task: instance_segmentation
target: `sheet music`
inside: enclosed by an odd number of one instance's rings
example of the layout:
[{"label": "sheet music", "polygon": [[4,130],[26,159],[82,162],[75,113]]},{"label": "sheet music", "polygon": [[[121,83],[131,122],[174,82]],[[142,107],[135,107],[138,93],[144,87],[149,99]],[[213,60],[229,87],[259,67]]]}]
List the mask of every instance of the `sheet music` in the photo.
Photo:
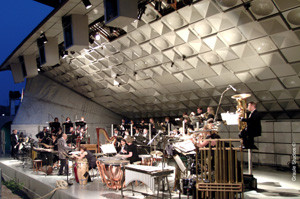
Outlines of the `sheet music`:
[{"label": "sheet music", "polygon": [[116,154],[117,152],[113,144],[103,144],[105,145],[101,145],[101,147],[100,147],[104,155],[105,154]]},{"label": "sheet music", "polygon": [[185,140],[187,141],[175,143],[174,146],[176,148],[183,152],[187,152],[185,153],[192,151],[194,151],[196,149],[192,141],[190,140]]},{"label": "sheet music", "polygon": [[237,113],[231,113],[227,112],[229,113],[221,113],[222,120],[226,121],[227,125],[238,125],[239,121],[239,114]]}]

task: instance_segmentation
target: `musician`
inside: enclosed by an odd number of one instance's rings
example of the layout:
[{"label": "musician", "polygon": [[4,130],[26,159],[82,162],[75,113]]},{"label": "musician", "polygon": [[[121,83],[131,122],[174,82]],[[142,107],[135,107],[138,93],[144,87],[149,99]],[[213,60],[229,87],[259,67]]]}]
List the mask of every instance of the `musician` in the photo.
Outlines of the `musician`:
[{"label": "musician", "polygon": [[[65,122],[63,124],[64,128],[64,132],[67,134],[72,134],[73,130],[74,132],[73,125],[73,124],[71,120],[70,121],[70,117],[67,117]],[[72,131],[71,129],[72,127]]]},{"label": "musician", "polygon": [[150,118],[149,121],[149,125],[151,125],[151,132],[150,132],[152,137],[156,135],[157,132],[156,125],[153,118]]},{"label": "musician", "polygon": [[61,128],[59,120],[57,117],[55,117],[53,122],[50,122],[49,125],[51,129],[51,133],[55,133],[56,134],[59,130],[59,128]]},{"label": "musician", "polygon": [[59,138],[57,142],[59,157],[61,165],[60,164],[59,174],[57,175],[63,175],[63,170],[64,172],[64,174],[67,175],[68,173],[68,166],[66,158],[68,151],[72,150],[72,147],[68,146],[66,142],[67,136],[65,133],[63,133],[61,138]]},{"label": "musician", "polygon": [[207,107],[207,112],[202,115],[205,121],[206,120],[207,120],[211,118],[214,119],[215,113],[214,114],[214,109],[211,107]]},{"label": "musician", "polygon": [[47,138],[48,134],[48,132],[47,127],[43,127],[43,130],[37,134],[36,135],[37,138],[40,143],[46,142],[46,139],[43,138]]},{"label": "musician", "polygon": [[17,134],[19,132],[15,129],[14,129],[11,135],[11,148],[12,146],[11,153],[11,157],[15,159],[16,158],[17,158],[18,149],[19,147],[18,148],[19,144],[19,138]]},{"label": "musician", "polygon": [[82,118],[80,120],[75,122],[76,128],[76,130],[77,142],[84,143],[86,143],[82,141],[82,137],[83,139],[86,135],[87,131],[87,125],[85,121],[84,117],[80,117]]},{"label": "musician", "polygon": [[195,115],[199,117],[200,116],[203,114],[203,109],[201,107],[197,107],[197,110]]},{"label": "musician", "polygon": [[[50,145],[53,146],[53,150],[56,151],[58,151],[58,146],[57,144],[58,140],[56,135],[54,134],[51,135],[51,140]],[[53,164],[55,164],[59,159],[59,158],[57,154],[52,154],[53,158],[52,156]]]},{"label": "musician", "polygon": [[78,155],[73,155],[75,158],[80,159],[86,158],[88,160],[89,166],[89,170],[96,168],[96,157],[88,150],[87,149],[85,146],[80,146],[80,154]]},{"label": "musician", "polygon": [[127,128],[127,125],[125,121],[126,120],[122,118],[121,123],[118,128],[119,131],[122,132],[122,135]]},{"label": "musician", "polygon": [[247,107],[248,111],[251,111],[247,114],[247,118],[241,118],[241,121],[246,122],[247,122],[247,126],[246,129],[242,130],[242,131],[239,136],[243,139],[243,144],[245,149],[257,149],[257,148],[254,144],[254,137],[262,136],[261,135],[261,118],[259,113],[257,112],[256,107],[256,103],[254,102],[249,102]]},{"label": "musician", "polygon": [[[205,140],[203,140],[203,138],[208,139],[220,139],[220,136],[215,132],[217,131],[211,131],[211,126],[207,125],[206,124],[203,128],[204,131],[201,135],[200,133],[198,138],[201,139],[197,142],[193,141],[196,146],[200,148],[206,147],[209,146],[209,141]],[[211,146],[215,146],[217,142],[213,141],[211,142]]]},{"label": "musician", "polygon": [[146,124],[144,119],[142,119],[139,126],[141,130],[142,129],[148,128],[147,129],[149,128],[148,125],[149,124]]},{"label": "musician", "polygon": [[168,127],[170,124],[170,130],[171,132],[174,127],[172,123],[170,122],[170,118],[169,117],[165,117],[165,121],[162,123],[161,124],[161,125],[165,131],[168,131],[169,130]]},{"label": "musician", "polygon": [[127,154],[127,148],[126,141],[127,140],[123,139],[121,141],[121,147],[119,153],[120,154]]},{"label": "musician", "polygon": [[136,145],[134,144],[133,143],[134,139],[130,136],[128,136],[126,140],[127,146],[126,150],[122,150],[127,154],[120,154],[117,156],[122,156],[120,157],[125,158],[130,161],[131,164],[135,162],[140,160],[138,156],[137,149]]}]

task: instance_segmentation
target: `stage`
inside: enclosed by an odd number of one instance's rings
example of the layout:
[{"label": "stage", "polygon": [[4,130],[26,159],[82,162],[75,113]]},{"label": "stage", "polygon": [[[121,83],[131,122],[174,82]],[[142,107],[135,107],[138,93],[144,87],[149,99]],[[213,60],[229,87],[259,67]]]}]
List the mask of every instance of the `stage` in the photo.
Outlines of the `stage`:
[{"label": "stage", "polygon": [[[292,172],[288,171],[278,171],[269,167],[256,167],[253,172],[258,182],[258,189],[255,191],[248,191],[244,193],[244,198],[248,199],[263,198],[291,198],[300,199],[300,185],[299,181],[300,177],[296,176],[296,181],[292,181]],[[67,176],[57,176],[57,170],[54,170],[52,174],[47,176],[42,172],[37,173],[27,166],[23,167],[22,162],[18,160],[14,160],[10,158],[0,158],[0,167],[2,170],[2,175],[5,180],[14,179],[23,184],[28,193],[31,198],[38,198],[52,191],[55,187],[57,180],[66,180]],[[73,199],[81,198],[97,199],[112,199],[116,198],[120,199],[121,195],[121,191],[111,190],[109,189],[102,183],[100,178],[96,176],[95,178],[92,178],[93,182],[91,182],[86,185],[80,185],[73,181],[74,184],[63,190],[59,190],[47,198],[60,199],[64,198]],[[144,195],[136,193],[133,197],[131,191],[124,192],[125,198],[145,198]],[[134,189],[144,192],[146,191],[150,192],[150,190],[144,186],[139,186]],[[169,177],[171,188],[173,187],[174,180],[173,175]],[[172,193],[172,198],[179,198],[178,193]],[[182,195],[182,199],[187,197]]]}]

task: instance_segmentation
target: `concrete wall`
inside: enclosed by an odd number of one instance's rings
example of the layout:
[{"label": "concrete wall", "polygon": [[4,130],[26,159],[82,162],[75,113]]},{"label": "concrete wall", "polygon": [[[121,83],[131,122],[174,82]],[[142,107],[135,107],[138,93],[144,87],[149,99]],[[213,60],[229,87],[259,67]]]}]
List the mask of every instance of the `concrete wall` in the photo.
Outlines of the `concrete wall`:
[{"label": "concrete wall", "polygon": [[[299,154],[300,146],[300,120],[284,120],[280,121],[262,121],[262,136],[255,138],[255,144],[260,150],[254,150],[253,155],[253,163],[265,165],[281,166],[286,167],[291,158],[293,147],[297,148],[296,149],[296,153]],[[239,131],[237,126],[223,126],[220,134],[222,138],[238,138]],[[247,153],[244,153],[244,161],[248,162],[247,161]]]},{"label": "concrete wall", "polygon": [[121,120],[121,116],[95,103],[89,99],[82,96],[76,93],[70,89],[59,84],[46,77],[40,75],[36,77],[27,80],[26,87],[24,94],[24,98],[17,113],[12,125],[12,129],[24,130],[26,134],[34,138],[38,131],[42,129],[43,126],[48,126],[49,121],[53,121],[54,117],[58,117],[61,123],[64,121],[66,117],[70,117],[73,122],[83,116],[84,116],[88,126],[88,131],[91,137],[91,142],[96,144],[96,127],[106,128],[109,132],[111,123],[117,123]]}]

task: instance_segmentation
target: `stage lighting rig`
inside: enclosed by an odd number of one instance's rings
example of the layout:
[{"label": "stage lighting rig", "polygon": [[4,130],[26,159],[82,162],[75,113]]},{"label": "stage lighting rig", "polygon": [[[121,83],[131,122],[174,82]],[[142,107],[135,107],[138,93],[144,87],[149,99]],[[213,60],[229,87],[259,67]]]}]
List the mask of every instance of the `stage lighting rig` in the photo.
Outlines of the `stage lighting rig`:
[{"label": "stage lighting rig", "polygon": [[83,3],[86,9],[88,9],[92,7],[92,5],[89,0],[82,0]]}]

